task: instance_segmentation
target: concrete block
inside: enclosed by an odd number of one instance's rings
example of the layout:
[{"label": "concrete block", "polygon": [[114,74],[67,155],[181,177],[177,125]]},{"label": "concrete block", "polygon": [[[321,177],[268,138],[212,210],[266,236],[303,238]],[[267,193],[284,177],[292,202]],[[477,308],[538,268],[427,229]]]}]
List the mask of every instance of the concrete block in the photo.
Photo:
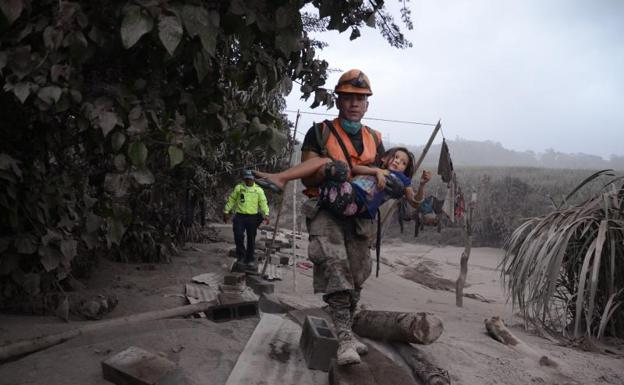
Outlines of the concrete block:
[{"label": "concrete block", "polygon": [[105,360],[101,364],[104,379],[118,385],[172,385],[180,383],[182,378],[181,371],[175,363],[163,357],[144,350],[137,347],[131,346],[125,350]]},{"label": "concrete block", "polygon": [[245,273],[239,272],[231,272],[233,273],[226,274],[223,279],[223,284],[227,285],[236,286],[242,284],[244,284],[245,280]]},{"label": "concrete block", "polygon": [[288,266],[290,262],[290,257],[286,256],[280,256],[279,260],[279,264],[284,266]]},{"label": "concrete block", "polygon": [[231,305],[217,305],[210,308],[206,314],[207,318],[215,322],[225,322],[236,318],[235,307]]},{"label": "concrete block", "polygon": [[309,369],[328,371],[330,367],[331,359],[335,358],[338,345],[337,338],[335,334],[330,328],[326,320],[322,318],[311,316],[307,316],[304,323],[299,345]]},{"label": "concrete block", "polygon": [[258,275],[248,275],[246,281],[247,285],[258,295],[260,295],[263,293],[268,293],[270,294],[274,292],[274,285],[271,283],[266,281]]},{"label": "concrete block", "polygon": [[222,292],[217,295],[219,304],[222,305],[234,304],[248,302],[258,302],[259,297],[255,294],[247,287],[244,291],[240,292]]},{"label": "concrete block", "polygon": [[239,319],[259,316],[258,305],[258,296],[254,294],[251,290],[247,289],[241,293],[235,293],[227,292],[218,294],[219,305],[218,308],[220,319],[213,319],[218,322],[223,321],[227,321],[231,319]]},{"label": "concrete block", "polygon": [[259,315],[258,306],[258,302],[256,301],[254,302],[240,303],[235,306],[235,313],[237,319],[242,319],[251,317],[255,317]]}]

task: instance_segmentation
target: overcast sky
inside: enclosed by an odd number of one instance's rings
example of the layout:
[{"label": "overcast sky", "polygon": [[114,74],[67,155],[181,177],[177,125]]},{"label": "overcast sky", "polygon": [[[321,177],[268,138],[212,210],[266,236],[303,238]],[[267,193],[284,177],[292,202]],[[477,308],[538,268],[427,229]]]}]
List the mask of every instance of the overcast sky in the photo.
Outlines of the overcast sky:
[{"label": "overcast sky", "polygon": [[[316,36],[331,45],[317,54],[333,67],[342,71],[352,68],[362,69],[370,78],[373,92],[367,117],[436,123],[441,118],[444,137],[449,139],[492,140],[512,150],[541,152],[550,148],[560,152],[593,154],[608,158],[611,154],[624,155],[624,0],[524,0],[520,1],[484,0],[410,0],[414,30],[404,31],[414,47],[404,50],[391,48],[377,31],[367,28],[357,40],[349,42],[349,33],[324,33]],[[363,122],[383,132],[385,140],[408,144],[424,144],[432,127],[370,121]],[[310,110],[312,98],[307,102],[299,101],[301,95],[296,85],[287,102],[287,109],[327,113],[325,106]],[[303,131],[324,117],[303,115],[298,130]],[[334,72],[326,85],[333,87],[341,73]],[[388,0],[389,5],[396,9],[399,1]]]}]

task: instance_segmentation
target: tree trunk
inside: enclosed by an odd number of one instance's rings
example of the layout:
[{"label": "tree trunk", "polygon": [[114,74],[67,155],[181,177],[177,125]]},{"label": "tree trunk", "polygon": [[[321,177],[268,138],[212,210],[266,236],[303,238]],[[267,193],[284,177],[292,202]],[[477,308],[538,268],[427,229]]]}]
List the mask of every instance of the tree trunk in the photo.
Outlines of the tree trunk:
[{"label": "tree trunk", "polygon": [[201,312],[207,311],[215,304],[211,302],[203,302],[195,304],[182,306],[165,310],[160,310],[136,314],[125,317],[116,318],[87,324],[81,327],[59,333],[27,340],[19,341],[5,345],[0,347],[0,362],[12,359],[56,345],[73,338],[84,333],[106,328],[120,326],[143,321],[148,321],[189,315]]},{"label": "tree trunk", "polygon": [[447,371],[438,367],[429,361],[423,352],[408,344],[404,343],[393,343],[392,346],[400,355],[410,368],[415,376],[422,381],[423,384],[428,385],[450,385],[451,383],[450,377]]},{"label": "tree trunk", "polygon": [[468,260],[470,255],[472,243],[471,229],[473,208],[473,204],[471,201],[470,205],[468,217],[466,220],[464,238],[465,248],[461,255],[460,262],[460,273],[458,278],[456,281],[456,306],[461,307],[463,306],[463,289],[465,285],[467,273],[468,265]]},{"label": "tree trunk", "polygon": [[421,344],[430,344],[439,338],[443,331],[443,325],[442,320],[428,312],[413,313],[382,311],[369,311],[365,310],[357,313],[354,318],[353,327],[353,331],[360,336],[378,340],[409,342]]}]

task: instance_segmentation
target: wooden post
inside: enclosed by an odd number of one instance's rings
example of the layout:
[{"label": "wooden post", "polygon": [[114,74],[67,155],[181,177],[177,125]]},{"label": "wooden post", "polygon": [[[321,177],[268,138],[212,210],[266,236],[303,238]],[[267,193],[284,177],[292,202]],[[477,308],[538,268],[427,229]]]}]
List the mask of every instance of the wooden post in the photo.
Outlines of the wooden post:
[{"label": "wooden post", "polygon": [[441,121],[439,120],[434,129],[420,156],[415,165],[414,169],[416,172],[421,165],[424,160],[425,157],[437,134],[441,127]]},{"label": "wooden post", "polygon": [[463,289],[465,285],[467,275],[468,261],[470,255],[472,243],[472,219],[474,207],[476,203],[476,194],[474,191],[471,195],[471,200],[469,204],[469,212],[467,218],[465,219],[464,238],[465,247],[460,259],[460,273],[458,278],[456,281],[456,306],[463,307]]},{"label": "wooden post", "polygon": [[[293,214],[292,235],[293,239],[292,250],[293,272],[293,292],[296,293],[297,291],[297,276],[296,278],[297,271],[296,248],[296,229],[297,207],[297,180],[293,180]],[[299,109],[297,113],[293,136],[293,148],[295,143],[296,139],[297,128],[300,115]],[[299,157],[295,155],[295,161],[296,163]]]},{"label": "wooden post", "polygon": [[394,312],[388,311],[374,311],[364,310],[359,312],[355,315],[352,328],[355,333],[363,337],[379,340],[406,342],[422,344],[430,344],[439,338],[443,331],[443,323],[439,318],[430,313],[421,312],[417,313]]},{"label": "wooden post", "polygon": [[214,302],[200,302],[200,303],[182,306],[170,309],[154,311],[136,314],[125,317],[115,318],[87,324],[81,327],[63,332],[23,341],[19,341],[6,345],[0,347],[0,362],[15,358],[47,348],[61,343],[84,333],[106,328],[126,325],[137,322],[148,321],[189,315],[207,311],[214,306]]},{"label": "wooden post", "polygon": [[[265,256],[265,260],[262,268],[261,277],[265,275],[268,265],[270,262],[270,252],[275,240],[278,228],[279,221],[280,219],[284,201],[284,195],[282,195],[278,208],[277,215],[275,221],[272,238],[269,244],[266,248]],[[298,111],[297,115],[295,125],[291,142],[289,158],[289,166],[292,162],[295,142],[295,134],[299,120],[300,115]]]}]

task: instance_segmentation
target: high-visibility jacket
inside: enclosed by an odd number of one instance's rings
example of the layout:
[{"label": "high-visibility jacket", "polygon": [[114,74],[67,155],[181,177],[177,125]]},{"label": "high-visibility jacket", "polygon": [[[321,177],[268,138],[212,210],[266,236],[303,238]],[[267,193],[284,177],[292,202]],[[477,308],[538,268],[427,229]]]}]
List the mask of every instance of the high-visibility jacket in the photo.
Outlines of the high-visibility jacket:
[{"label": "high-visibility jacket", "polygon": [[224,213],[228,214],[231,212],[243,214],[256,214],[260,211],[265,216],[269,216],[269,209],[264,191],[261,187],[254,183],[252,186],[248,186],[243,182],[236,186],[228,198],[225,206]]},{"label": "high-visibility jacket", "polygon": [[[322,149],[324,146],[328,157],[334,160],[340,160],[348,164],[355,165],[370,165],[374,163],[376,159],[378,143],[381,143],[381,133],[377,131],[364,126],[361,128],[363,147],[362,153],[358,154],[356,150],[352,144],[348,135],[340,125],[340,119],[336,118],[332,123],[338,135],[342,140],[348,153],[350,158],[350,162],[346,159],[345,154],[333,133],[331,133],[327,136],[321,135],[327,138],[326,143],[319,143]],[[308,187],[302,192],[309,197],[314,197],[319,195],[319,191],[318,187]],[[330,129],[323,123],[322,131]],[[373,138],[374,134],[378,138]]]}]

